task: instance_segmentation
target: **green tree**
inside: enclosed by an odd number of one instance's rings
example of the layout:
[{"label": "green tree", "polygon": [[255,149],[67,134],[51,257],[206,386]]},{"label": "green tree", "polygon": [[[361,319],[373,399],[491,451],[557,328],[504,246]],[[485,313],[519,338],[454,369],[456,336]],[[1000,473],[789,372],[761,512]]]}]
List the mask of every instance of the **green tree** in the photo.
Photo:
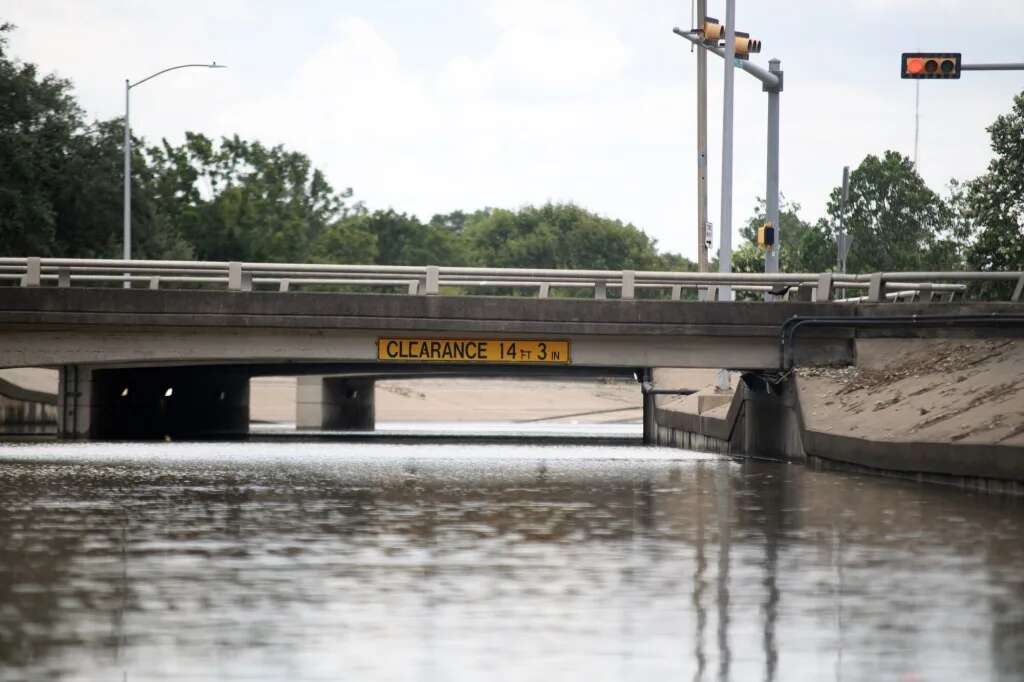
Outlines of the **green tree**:
[{"label": "green tree", "polygon": [[150,190],[160,214],[193,245],[197,257],[204,260],[238,260],[292,262],[307,260],[316,249],[326,249],[331,240],[324,236],[330,227],[359,207],[346,205],[352,189],[336,192],[304,154],[241,139],[237,136],[222,139],[218,145],[202,134],[187,133],[185,143],[176,147],[166,143],[148,150],[154,169]]},{"label": "green tree", "polygon": [[54,255],[60,251],[56,247],[58,212],[53,195],[60,186],[62,174],[72,143],[82,126],[82,114],[70,91],[70,82],[52,75],[40,76],[36,66],[15,60],[8,55],[7,35],[15,27],[5,23],[0,26],[0,124],[0,241],[4,246],[5,255]]},{"label": "green tree", "polygon": [[538,207],[527,206],[516,212],[495,208],[468,223],[464,231],[477,264],[492,267],[558,268],[577,269],[653,269],[686,265],[689,261],[667,259],[657,252],[656,243],[635,226],[599,216],[572,204],[549,204]]},{"label": "green tree", "polygon": [[[53,75],[41,76],[36,66],[15,60],[7,52],[7,34],[14,28],[8,23],[0,26],[0,145],[0,239],[5,255],[85,257],[115,257],[121,254],[123,143],[123,121],[117,119],[86,126],[68,81]],[[133,255],[144,258],[189,257],[192,249],[174,230],[159,222],[144,185],[151,172],[138,145],[133,158]]]},{"label": "green tree", "polygon": [[954,206],[958,208],[960,234],[966,237],[973,235],[973,241],[967,249],[967,262],[973,268],[981,270],[1024,270],[1024,93],[1015,96],[1011,112],[998,117],[988,130],[994,155],[986,173],[964,186],[953,185]]},{"label": "green tree", "polygon": [[378,248],[375,263],[389,265],[452,265],[467,264],[468,258],[463,240],[458,232],[435,220],[428,224],[422,223],[417,217],[389,209],[363,213],[350,217],[345,223],[358,231],[373,236]]},{"label": "green tree", "polygon": [[[869,154],[850,175],[849,196],[846,213],[846,229],[854,241],[847,261],[849,272],[935,270],[956,269],[962,265],[958,243],[952,230],[953,216],[949,206],[923,182],[909,158],[890,150],[880,158]],[[831,194],[827,209],[829,219],[822,226],[834,240],[834,227],[839,223],[841,188],[837,186]]]}]

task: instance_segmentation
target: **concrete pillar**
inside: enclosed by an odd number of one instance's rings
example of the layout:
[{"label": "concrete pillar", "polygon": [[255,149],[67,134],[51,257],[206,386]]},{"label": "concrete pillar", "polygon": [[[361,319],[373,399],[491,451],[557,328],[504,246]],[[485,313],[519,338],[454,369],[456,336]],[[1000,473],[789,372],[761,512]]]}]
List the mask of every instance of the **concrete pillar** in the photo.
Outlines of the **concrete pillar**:
[{"label": "concrete pillar", "polygon": [[60,438],[89,438],[92,415],[91,407],[92,397],[92,370],[78,365],[65,365],[59,369],[57,431]]},{"label": "concrete pillar", "polygon": [[375,426],[374,380],[365,378],[334,377],[314,375],[298,377],[296,424],[298,429],[372,431]]},{"label": "concrete pillar", "polygon": [[657,424],[655,420],[655,402],[656,396],[652,394],[644,393],[642,397],[643,405],[643,412],[642,416],[643,424],[643,443],[649,445],[657,444]]},{"label": "concrete pillar", "polygon": [[652,369],[643,369],[641,375],[643,439],[644,444],[650,445],[657,444],[657,431],[658,427],[655,418],[656,395],[647,392],[647,388],[653,388],[654,382]]},{"label": "concrete pillar", "polygon": [[65,438],[158,439],[206,438],[243,435],[249,432],[249,393],[248,376],[228,368],[201,367],[92,369],[66,365],[61,371],[58,401],[60,434]]}]

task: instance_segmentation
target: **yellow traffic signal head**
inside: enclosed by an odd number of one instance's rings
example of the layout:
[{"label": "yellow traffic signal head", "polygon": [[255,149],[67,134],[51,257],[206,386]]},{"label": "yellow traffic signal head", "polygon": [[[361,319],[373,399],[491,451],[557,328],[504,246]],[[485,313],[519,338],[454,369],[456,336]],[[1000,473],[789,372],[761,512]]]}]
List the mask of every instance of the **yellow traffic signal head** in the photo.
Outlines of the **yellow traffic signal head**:
[{"label": "yellow traffic signal head", "polygon": [[750,53],[761,53],[761,41],[757,39],[751,39],[748,33],[736,31],[735,36],[735,56],[739,59],[749,59]]},{"label": "yellow traffic signal head", "polygon": [[758,228],[757,235],[757,242],[760,247],[765,248],[771,248],[775,242],[775,227],[770,223],[765,223]]},{"label": "yellow traffic signal head", "polygon": [[961,74],[961,53],[903,53],[901,57],[901,79],[959,79]]},{"label": "yellow traffic signal head", "polygon": [[702,29],[705,44],[710,44],[717,45],[720,40],[724,37],[725,32],[725,28],[717,19],[710,17],[706,17]]}]

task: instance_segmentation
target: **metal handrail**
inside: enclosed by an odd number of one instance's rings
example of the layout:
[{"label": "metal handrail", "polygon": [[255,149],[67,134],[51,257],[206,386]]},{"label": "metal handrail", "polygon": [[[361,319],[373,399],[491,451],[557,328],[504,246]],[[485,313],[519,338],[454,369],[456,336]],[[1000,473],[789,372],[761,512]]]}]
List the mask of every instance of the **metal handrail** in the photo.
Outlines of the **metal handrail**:
[{"label": "metal handrail", "polygon": [[[608,289],[618,289],[624,299],[631,299],[636,289],[671,289],[675,299],[682,290],[728,286],[746,291],[779,293],[814,292],[814,300],[832,300],[835,289],[869,290],[868,296],[848,297],[835,302],[872,302],[938,294],[963,294],[971,282],[1008,282],[1016,286],[1009,300],[1020,301],[1024,298],[1024,271],[885,272],[862,274],[830,273],[708,273],[676,271],[584,270],[435,266],[295,263],[255,263],[247,262],[0,257],[0,281],[20,280],[27,287],[57,280],[59,286],[69,286],[74,282],[149,282],[152,289],[161,283],[226,284],[230,290],[246,290],[255,285],[278,284],[283,292],[292,286],[407,286],[412,294],[439,294],[441,287],[538,289],[539,296],[546,296],[551,288],[593,288],[598,298]],[[817,292],[823,286],[829,290]]]}]

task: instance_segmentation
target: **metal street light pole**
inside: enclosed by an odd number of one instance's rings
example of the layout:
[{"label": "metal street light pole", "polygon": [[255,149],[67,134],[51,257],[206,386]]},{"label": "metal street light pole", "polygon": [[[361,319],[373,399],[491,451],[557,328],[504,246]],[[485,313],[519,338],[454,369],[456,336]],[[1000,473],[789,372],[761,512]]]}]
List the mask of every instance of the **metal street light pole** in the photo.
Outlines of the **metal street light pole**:
[{"label": "metal street light pole", "polygon": [[[721,214],[719,262],[719,272],[725,274],[731,272],[731,251],[733,164],[733,145],[735,50],[735,0],[727,0],[726,5],[725,46],[724,55],[725,61],[724,76],[722,146]],[[718,300],[732,301],[732,291],[730,286],[719,287]]]},{"label": "metal street light pole", "polygon": [[[213,62],[209,64],[184,64],[164,69],[133,83],[129,79],[125,79],[125,111],[124,134],[124,159],[123,256],[124,260],[131,260],[131,143],[130,120],[130,93],[131,89],[167,72],[179,69],[196,67],[207,68],[227,68]],[[126,281],[125,288],[130,287],[130,282]]]}]

